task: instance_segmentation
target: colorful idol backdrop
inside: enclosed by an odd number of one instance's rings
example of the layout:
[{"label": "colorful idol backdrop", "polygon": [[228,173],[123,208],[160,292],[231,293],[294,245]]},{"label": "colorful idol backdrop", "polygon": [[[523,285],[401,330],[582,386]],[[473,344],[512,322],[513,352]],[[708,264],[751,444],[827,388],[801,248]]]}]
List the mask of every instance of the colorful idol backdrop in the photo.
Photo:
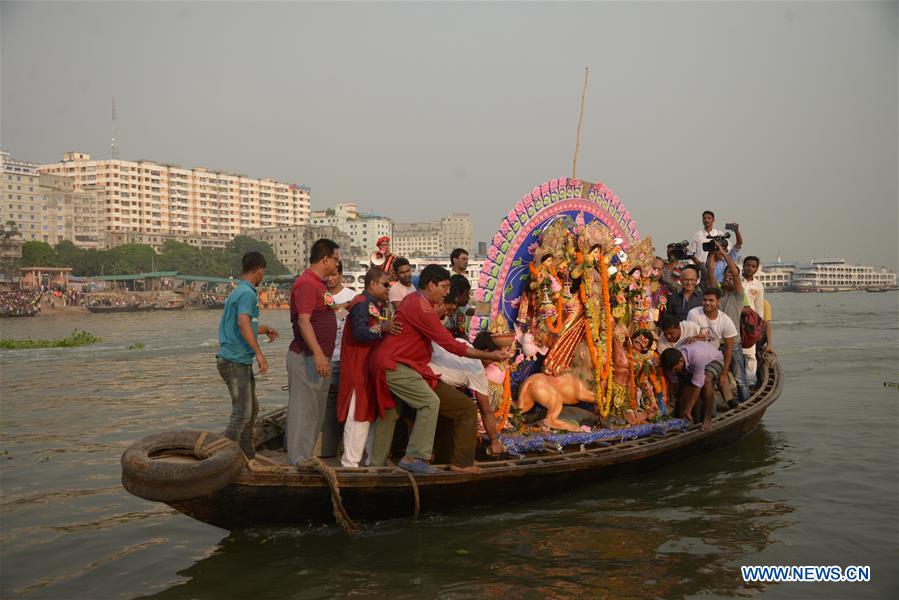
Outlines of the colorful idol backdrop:
[{"label": "colorful idol backdrop", "polygon": [[517,202],[500,224],[499,230],[493,238],[479,277],[475,298],[479,307],[469,326],[472,337],[480,330],[487,330],[489,323],[502,313],[511,324],[516,321],[519,302],[540,237],[546,228],[559,220],[570,220],[571,224],[584,226],[594,221],[601,223],[613,236],[622,240],[621,247],[625,250],[640,240],[636,224],[613,191],[602,182],[592,183],[563,177],[542,183]]}]

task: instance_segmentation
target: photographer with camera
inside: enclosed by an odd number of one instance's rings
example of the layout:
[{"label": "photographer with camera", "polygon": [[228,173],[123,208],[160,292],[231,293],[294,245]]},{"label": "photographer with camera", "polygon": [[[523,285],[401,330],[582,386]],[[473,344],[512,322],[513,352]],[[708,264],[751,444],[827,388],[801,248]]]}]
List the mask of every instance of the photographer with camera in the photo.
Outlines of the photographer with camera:
[{"label": "photographer with camera", "polygon": [[700,230],[693,234],[687,251],[694,255],[700,262],[705,263],[707,259],[709,250],[714,248],[708,245],[709,239],[721,237],[725,235],[725,233],[714,228],[715,215],[712,211],[707,210],[702,213],[702,219],[703,229]]},{"label": "photographer with camera", "polygon": [[[707,284],[708,273],[705,265],[697,259],[695,255],[689,255],[687,249],[690,242],[670,243],[667,248],[668,261],[661,269],[660,280],[663,286],[667,288],[669,292],[665,313],[674,316],[680,321],[685,320],[688,312],[692,309],[702,305],[702,291]],[[682,268],[678,277],[676,270],[680,263],[686,260],[691,260],[692,264],[687,265]]]},{"label": "photographer with camera", "polygon": [[[725,229],[733,232],[735,237],[735,241],[732,246],[728,247],[730,233],[727,230],[723,235],[723,241],[720,237],[714,240],[708,240],[707,243],[718,241],[724,248],[729,256],[735,263],[739,261],[741,251],[743,244],[743,237],[738,223],[726,223]],[[721,282],[727,269],[727,263],[723,260],[718,260],[715,264],[714,272],[715,278],[718,282]],[[710,245],[706,247],[712,250],[713,246]]]},{"label": "photographer with camera", "polygon": [[[727,315],[733,323],[739,330],[743,308],[748,305],[741,278],[739,268],[730,255],[718,241],[714,241],[716,249],[709,253],[709,273],[715,273],[717,263],[724,263],[726,268],[720,286],[724,294],[719,301],[720,311]],[[739,337],[737,338],[730,363],[730,368],[735,378],[737,385],[737,401],[742,402],[750,397],[746,369],[745,357]],[[713,275],[709,283],[712,288],[719,286],[718,278]]]}]

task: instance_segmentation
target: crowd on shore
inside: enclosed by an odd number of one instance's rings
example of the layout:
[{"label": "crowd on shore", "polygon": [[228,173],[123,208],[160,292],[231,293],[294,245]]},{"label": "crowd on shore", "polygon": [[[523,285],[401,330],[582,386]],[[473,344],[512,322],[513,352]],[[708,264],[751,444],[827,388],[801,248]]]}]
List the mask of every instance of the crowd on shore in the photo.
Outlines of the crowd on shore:
[{"label": "crowd on shore", "polygon": [[36,289],[15,289],[11,291],[0,293],[0,317],[11,317],[34,316],[41,313],[42,306],[44,302],[49,308],[81,306],[83,302],[83,295],[73,289],[54,285],[43,285]]},{"label": "crowd on shore", "polygon": [[33,316],[40,313],[42,294],[40,291],[19,289],[9,292],[4,292],[0,293],[0,317],[14,317]]},{"label": "crowd on shore", "polygon": [[[435,473],[433,462],[449,464],[452,471],[477,473],[474,463],[480,413],[489,453],[503,452],[488,396],[491,366],[513,357],[514,347],[502,347],[485,331],[471,338],[468,331],[470,285],[464,274],[469,253],[461,249],[452,252],[450,270],[438,265],[426,265],[413,286],[411,265],[402,256],[389,261],[389,271],[374,265],[366,274],[362,293],[344,287],[338,244],[323,238],[311,246],[310,265],[294,282],[289,298],[292,339],[287,356],[289,399],[285,446],[290,463],[299,466],[312,459],[316,442],[321,434],[321,457],[337,456],[342,445],[342,466],[385,465],[393,448],[396,465],[413,473]],[[703,212],[703,228],[687,242],[668,245],[667,258],[656,257],[652,275],[659,280],[655,305],[665,309],[656,313],[651,328],[634,331],[626,343],[637,352],[652,353],[670,383],[673,412],[708,429],[715,411],[731,409],[750,397],[760,352],[772,352],[770,307],[764,297],[764,287],[753,277],[760,263],[756,256],[746,256],[738,267],[744,237],[737,224],[727,224],[737,239],[728,249],[729,235],[714,228],[714,213]],[[237,286],[227,300],[219,328],[218,370],[231,395],[233,410],[225,435],[238,442],[249,460],[254,458],[253,425],[258,414],[253,361],[258,361],[260,375],[270,367],[256,339],[259,334],[274,340],[280,334],[270,326],[259,324],[259,299],[256,288],[264,277],[265,259],[252,251],[244,256],[243,272]],[[389,238],[379,239],[379,253],[389,256]],[[717,406],[711,400],[716,387],[727,402]],[[731,377],[736,385],[736,397],[731,397]],[[405,425],[402,435],[395,431],[398,422]]]}]

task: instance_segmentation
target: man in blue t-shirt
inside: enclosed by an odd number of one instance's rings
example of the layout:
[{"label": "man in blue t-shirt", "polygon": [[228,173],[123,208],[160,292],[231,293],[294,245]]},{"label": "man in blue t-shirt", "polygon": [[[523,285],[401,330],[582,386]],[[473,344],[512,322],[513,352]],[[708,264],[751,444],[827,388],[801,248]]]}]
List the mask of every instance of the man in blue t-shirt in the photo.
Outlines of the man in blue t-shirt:
[{"label": "man in blue t-shirt", "polygon": [[265,374],[269,364],[260,349],[256,338],[260,334],[267,335],[271,343],[278,337],[278,332],[270,327],[259,324],[259,306],[256,288],[263,278],[266,266],[265,258],[258,252],[252,251],[242,256],[242,272],[236,287],[227,298],[219,327],[220,351],[216,354],[218,371],[228,388],[232,401],[232,413],[224,435],[238,443],[249,460],[256,456],[253,435],[255,421],[258,414],[258,401],[255,390],[255,380],[252,368],[254,356],[259,364],[259,374]]}]

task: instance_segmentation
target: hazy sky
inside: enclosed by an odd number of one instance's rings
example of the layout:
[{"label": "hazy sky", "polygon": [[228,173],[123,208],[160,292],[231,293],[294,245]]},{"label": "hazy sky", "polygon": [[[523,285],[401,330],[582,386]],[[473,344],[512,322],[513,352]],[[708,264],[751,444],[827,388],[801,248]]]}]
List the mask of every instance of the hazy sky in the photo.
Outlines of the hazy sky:
[{"label": "hazy sky", "polygon": [[737,220],[746,232],[746,250],[766,260],[834,256],[895,268],[897,264],[897,160],[898,16],[896,2],[496,3],[63,3],[2,1],[2,146],[23,160],[53,162],[69,149],[109,157],[111,96],[117,97],[120,156],[227,170],[310,185],[316,209],[347,201],[403,221],[435,218],[456,210],[473,214],[476,241],[491,238],[502,215],[530,188],[549,178],[570,175],[584,65],[591,71],[578,176],[610,185],[632,213],[643,236],[652,235],[658,245],[685,238],[698,229],[703,208],[716,210],[719,226]]}]

